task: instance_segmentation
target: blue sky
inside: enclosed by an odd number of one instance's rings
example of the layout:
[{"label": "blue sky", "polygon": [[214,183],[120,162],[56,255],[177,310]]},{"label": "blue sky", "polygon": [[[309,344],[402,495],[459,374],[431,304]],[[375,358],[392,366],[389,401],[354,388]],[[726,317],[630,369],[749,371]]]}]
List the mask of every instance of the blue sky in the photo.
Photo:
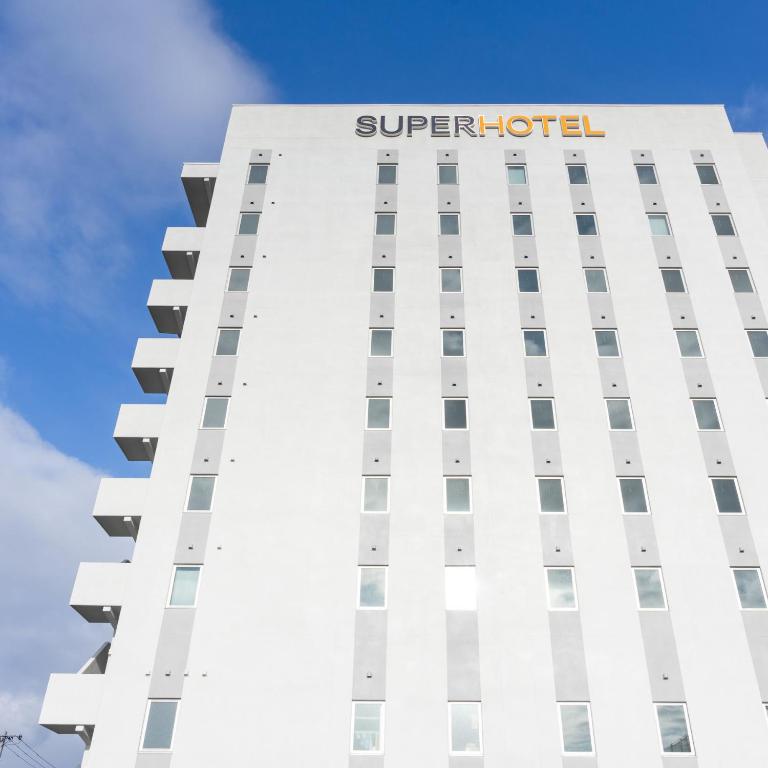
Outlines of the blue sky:
[{"label": "blue sky", "polygon": [[192,224],[178,176],[182,161],[217,160],[231,103],[252,101],[321,102],[724,102],[738,130],[768,129],[768,61],[764,40],[768,11],[766,2],[710,3],[485,2],[308,2],[278,3],[200,0],[134,0],[130,3],[7,0],[0,7],[0,143],[3,159],[0,189],[0,476],[6,497],[0,500],[0,580],[4,585],[4,610],[0,630],[0,730],[20,731],[60,768],[79,764],[77,740],[51,737],[34,725],[49,671],[75,671],[102,640],[98,629],[84,624],[66,604],[78,561],[123,558],[131,552],[125,542],[109,541],[89,516],[98,476],[144,474],[147,468],[126,462],[110,437],[120,402],[146,402],[129,368],[136,337],[156,335],[145,306],[151,279],[166,276],[160,249],[165,226]]}]

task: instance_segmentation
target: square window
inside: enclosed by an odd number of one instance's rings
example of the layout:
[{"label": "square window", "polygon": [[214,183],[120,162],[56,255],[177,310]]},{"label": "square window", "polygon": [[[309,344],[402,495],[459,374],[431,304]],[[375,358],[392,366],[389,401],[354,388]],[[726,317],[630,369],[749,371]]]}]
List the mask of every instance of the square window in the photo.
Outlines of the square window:
[{"label": "square window", "polygon": [[597,353],[599,357],[620,357],[620,350],[617,332],[615,329],[600,329],[595,331],[595,337],[597,348]]},{"label": "square window", "polygon": [[477,604],[475,566],[447,566],[445,570],[446,610],[476,610]]},{"label": "square window", "polygon": [[383,702],[363,701],[353,702],[351,750],[354,753],[381,753],[383,750],[384,706]]},{"label": "square window", "polygon": [[523,185],[527,184],[527,180],[526,165],[506,165],[508,185]]},{"label": "square window", "polygon": [[383,356],[387,357],[392,355],[392,349],[393,331],[390,329],[371,329],[370,336],[370,356]]},{"label": "square window", "polygon": [[238,292],[247,291],[251,272],[251,268],[233,268],[229,270],[227,286],[227,291],[234,292]]},{"label": "square window", "polygon": [[767,605],[764,585],[761,573],[759,568],[732,568],[733,573],[740,605],[743,610],[761,610],[766,609]]},{"label": "square window", "polygon": [[661,273],[665,290],[668,293],[686,293],[686,287],[681,269],[661,269]]},{"label": "square window", "polygon": [[255,235],[257,234],[260,217],[260,213],[250,212],[242,212],[240,218],[238,233],[240,235]]},{"label": "square window", "polygon": [[367,406],[366,429],[390,429],[391,423],[391,398],[367,398]]},{"label": "square window", "polygon": [[438,185],[454,185],[458,184],[458,166],[454,164],[438,164]]},{"label": "square window", "polygon": [[531,423],[532,429],[537,430],[552,430],[556,429],[556,424],[554,404],[554,399],[530,399]]},{"label": "square window", "polygon": [[564,490],[563,489],[563,477],[539,477],[537,480],[539,500],[540,512],[547,514],[564,514],[566,511]]},{"label": "square window", "polygon": [[442,329],[442,356],[465,356],[464,334],[464,330],[446,329]]},{"label": "square window", "polygon": [[693,399],[692,402],[697,423],[698,430],[722,430],[717,404],[714,399]]},{"label": "square window", "polygon": [[658,184],[654,165],[650,164],[639,164],[635,166],[639,183],[643,185],[652,184]]},{"label": "square window", "polygon": [[194,566],[178,565],[174,567],[172,584],[168,599],[168,607],[195,607],[200,572],[201,566]]},{"label": "square window", "polygon": [[568,702],[566,703],[558,703],[560,718],[562,749],[564,754],[591,754],[594,750],[593,745],[590,707],[588,703],[578,702]]},{"label": "square window", "polygon": [[441,281],[440,285],[441,291],[446,293],[451,292],[462,292],[462,272],[461,268],[442,268],[440,271],[440,277]]},{"label": "square window", "polygon": [[703,357],[703,353],[698,332],[697,330],[689,330],[677,329],[675,332],[681,357]]},{"label": "square window", "polygon": [[395,228],[396,214],[388,213],[377,213],[375,216],[375,235],[395,235]]},{"label": "square window", "polygon": [[382,566],[366,566],[359,568],[358,608],[363,609],[386,609],[386,567]]},{"label": "square window", "polygon": [[624,514],[647,514],[649,510],[645,485],[644,478],[640,477],[621,477],[619,481],[623,510]]},{"label": "square window", "polygon": [[548,596],[548,605],[550,610],[577,610],[577,600],[574,579],[574,573],[572,568],[546,568]]},{"label": "square window", "polygon": [[523,329],[523,335],[525,356],[547,356],[546,330],[542,329]]},{"label": "square window", "polygon": [[603,268],[586,268],[584,271],[587,288],[587,292],[605,293],[609,292],[606,270]]},{"label": "square window", "polygon": [[216,477],[213,475],[193,475],[191,478],[188,493],[186,508],[189,511],[210,511],[211,509]]},{"label": "square window", "polygon": [[591,213],[587,214],[575,214],[578,235],[585,236],[595,236],[598,234],[596,218],[595,214]]},{"label": "square window", "polygon": [[266,182],[269,165],[260,163],[258,164],[249,164],[248,184],[265,184]]},{"label": "square window", "polygon": [[397,164],[379,164],[377,167],[377,183],[380,184],[392,185],[397,183]]},{"label": "square window", "polygon": [[656,567],[652,568],[633,568],[639,609],[644,610],[666,610],[667,606],[666,597],[662,578],[661,569]]},{"label": "square window", "polygon": [[373,292],[393,292],[394,288],[394,274],[395,270],[390,268],[374,268],[372,271],[372,288]]},{"label": "square window", "polygon": [[662,751],[664,754],[693,753],[693,746],[691,740],[686,705],[678,703],[655,704]]},{"label": "square window", "polygon": [[567,168],[569,180],[569,184],[574,185],[584,185],[589,184],[586,165],[579,165],[575,164],[573,165],[567,165]]},{"label": "square window", "polygon": [[215,355],[220,356],[232,356],[237,355],[239,343],[240,333],[240,329],[219,329],[216,348]]},{"label": "square window", "polygon": [[716,171],[715,166],[711,164],[697,164],[696,167],[700,183],[704,185],[719,185],[719,180]]},{"label": "square window", "polygon": [[471,485],[469,477],[445,477],[445,509],[446,513],[471,513]]},{"label": "square window", "polygon": [[735,477],[712,477],[711,481],[719,514],[743,514],[743,509],[737,481]]},{"label": "square window", "polygon": [[671,231],[667,214],[647,214],[651,232],[652,236],[666,236],[671,235]]},{"label": "square window", "polygon": [[365,476],[363,482],[363,492],[362,511],[365,513],[387,513],[389,510],[389,477],[381,476]]},{"label": "square window", "polygon": [[747,330],[747,333],[754,357],[759,358],[768,357],[768,330],[760,329],[762,330]]},{"label": "square window", "polygon": [[226,423],[228,408],[230,398],[226,397],[206,397],[205,401],[201,427],[205,429],[217,429],[226,427]]},{"label": "square window", "polygon": [[467,399],[447,399],[443,398],[443,405],[444,416],[443,425],[444,429],[468,429],[467,406]]},{"label": "square window", "polygon": [[141,750],[170,750],[172,746],[175,723],[179,701],[154,699],[149,701],[146,712],[141,745]]},{"label": "square window", "polygon": [[439,215],[439,235],[460,235],[459,220],[459,214],[452,213],[450,214],[444,213]]},{"label": "square window", "polygon": [[523,268],[516,270],[517,275],[518,289],[520,293],[535,292],[540,292],[538,269],[534,268]]},{"label": "square window", "polygon": [[513,234],[517,236],[529,236],[533,235],[532,214],[511,214],[512,222]]},{"label": "square window", "polygon": [[629,399],[606,399],[606,404],[609,421],[609,428],[612,430],[633,430],[634,428],[632,412]]},{"label": "square window", "polygon": [[729,269],[728,272],[732,287],[735,293],[753,293],[754,289],[751,278],[749,269]]},{"label": "square window", "polygon": [[712,214],[711,217],[717,236],[735,236],[736,233],[732,218],[729,214]]},{"label": "square window", "polygon": [[479,702],[449,702],[450,716],[450,755],[482,755],[481,707]]}]

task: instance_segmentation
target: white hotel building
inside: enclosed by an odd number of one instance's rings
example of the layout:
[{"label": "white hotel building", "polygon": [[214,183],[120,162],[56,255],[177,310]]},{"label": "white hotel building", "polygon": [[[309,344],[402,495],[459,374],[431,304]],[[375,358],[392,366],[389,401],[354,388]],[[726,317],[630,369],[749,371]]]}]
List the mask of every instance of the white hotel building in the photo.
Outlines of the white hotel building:
[{"label": "white hotel building", "polygon": [[153,461],[149,479],[104,479],[92,514],[108,535],[136,539],[130,562],[81,564],[70,602],[86,621],[111,623],[115,636],[74,674],[52,674],[40,721],[51,730],[83,736],[86,768],[189,768],[243,765],[288,768],[593,768],[764,768],[768,762],[768,493],[768,151],[761,135],[734,133],[720,106],[437,105],[245,106],[234,107],[219,163],[184,165],[182,179],[197,227],[169,227],[162,248],[171,278],[154,281],[147,304],[161,336],[137,342],[132,368],[143,392],[167,393],[166,403],[122,405],[114,434],[127,459]]}]

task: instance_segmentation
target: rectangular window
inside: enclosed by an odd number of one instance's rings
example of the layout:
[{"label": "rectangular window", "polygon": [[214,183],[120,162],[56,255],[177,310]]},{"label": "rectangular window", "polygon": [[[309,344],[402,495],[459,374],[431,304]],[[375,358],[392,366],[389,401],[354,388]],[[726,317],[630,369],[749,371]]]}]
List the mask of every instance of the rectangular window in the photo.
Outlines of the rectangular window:
[{"label": "rectangular window", "polygon": [[728,272],[732,287],[735,293],[753,293],[754,289],[749,269],[745,269],[729,269]]},{"label": "rectangular window", "polygon": [[450,718],[450,755],[482,755],[481,706],[479,702],[449,702]]},{"label": "rectangular window", "polygon": [[260,163],[258,164],[250,164],[247,184],[265,184],[266,182],[269,165]]},{"label": "rectangular window", "polygon": [[388,213],[377,213],[375,216],[375,235],[395,235],[396,219],[396,214]]},{"label": "rectangular window", "polygon": [[520,293],[535,292],[540,292],[538,268],[520,268],[516,270],[517,275],[518,289]]},{"label": "rectangular window", "polygon": [[186,508],[189,511],[210,511],[211,509],[216,477],[213,475],[193,475],[190,480]]},{"label": "rectangular window", "polygon": [[767,606],[765,590],[762,576],[759,568],[734,568],[732,569],[740,605],[743,610],[765,610]]},{"label": "rectangular window", "polygon": [[667,610],[667,605],[661,570],[660,568],[655,567],[653,568],[633,568],[639,609],[644,610]]},{"label": "rectangular window", "polygon": [[532,214],[511,214],[513,234],[517,236],[529,236],[533,235],[533,231]]},{"label": "rectangular window", "polygon": [[477,610],[475,566],[447,566],[445,570],[446,610]]},{"label": "rectangular window", "polygon": [[458,329],[442,329],[442,356],[465,356],[464,330]]},{"label": "rectangular window", "polygon": [[719,514],[743,514],[743,510],[740,493],[736,477],[712,477],[711,481]]},{"label": "rectangular window", "polygon": [[458,166],[455,164],[438,164],[438,185],[454,185],[458,184]]},{"label": "rectangular window", "polygon": [[563,702],[558,704],[560,719],[562,749],[564,754],[589,754],[594,753],[590,707],[588,703],[580,702]]},{"label": "rectangular window", "polygon": [[395,270],[391,268],[373,268],[372,273],[372,292],[393,292],[394,288],[394,276]]},{"label": "rectangular window", "polygon": [[573,568],[546,568],[548,597],[548,606],[550,610],[577,610],[578,606],[577,601]]},{"label": "rectangular window", "polygon": [[368,398],[367,402],[366,429],[390,429],[391,423],[391,398]]},{"label": "rectangular window", "polygon": [[759,358],[768,357],[768,330],[761,329],[759,330],[747,330],[747,333],[754,357]]},{"label": "rectangular window", "polygon": [[609,426],[611,430],[634,430],[634,425],[631,407],[629,399],[606,399],[606,404],[609,422]]},{"label": "rectangular window", "polygon": [[179,700],[169,700],[153,699],[148,702],[142,736],[141,750],[170,750],[172,746],[175,723]]},{"label": "rectangular window", "polygon": [[260,213],[252,212],[242,212],[240,218],[238,232],[239,235],[257,235],[260,217]]},{"label": "rectangular window", "polygon": [[382,566],[365,566],[359,568],[358,608],[363,609],[386,609],[386,567]]},{"label": "rectangular window", "polygon": [[687,753],[692,754],[694,750],[691,739],[686,705],[681,703],[655,703],[662,752],[666,754]]},{"label": "rectangular window", "polygon": [[699,430],[722,430],[717,404],[715,399],[692,399],[692,402],[697,424]]},{"label": "rectangular window", "polygon": [[594,330],[598,357],[620,357],[620,350],[617,332],[615,329],[598,329]]},{"label": "rectangular window", "polygon": [[443,213],[439,215],[439,235],[460,235],[459,214],[451,213],[452,214]]},{"label": "rectangular window", "polygon": [[719,180],[716,171],[715,166],[711,164],[697,164],[696,168],[698,175],[701,184],[708,185],[719,185]]},{"label": "rectangular window", "polygon": [[527,184],[527,174],[525,165],[506,165],[508,185],[523,185]]},{"label": "rectangular window", "polygon": [[377,167],[377,183],[380,184],[392,185],[397,183],[397,170],[398,166],[395,164],[379,164]]},{"label": "rectangular window", "polygon": [[205,429],[218,429],[226,427],[226,423],[228,408],[230,398],[226,397],[206,397],[205,401],[201,427]]},{"label": "rectangular window", "polygon": [[605,293],[609,292],[606,270],[603,268],[586,268],[584,271],[587,288],[587,292]]},{"label": "rectangular window", "polygon": [[523,336],[525,356],[547,356],[546,330],[542,329],[523,329]]},{"label": "rectangular window", "polygon": [[647,214],[652,236],[666,236],[671,235],[671,230],[668,217],[666,214]]},{"label": "rectangular window", "polygon": [[353,703],[351,749],[352,753],[381,753],[383,749],[384,715],[384,702],[359,701]]},{"label": "rectangular window", "polygon": [[639,183],[643,185],[652,184],[658,184],[654,165],[650,164],[638,164],[635,166]]},{"label": "rectangular window", "polygon": [[461,268],[442,268],[440,271],[440,286],[441,292],[447,293],[458,292],[462,292],[462,272]]},{"label": "rectangular window", "polygon": [[732,218],[730,214],[711,214],[712,221],[717,235],[720,236],[735,236],[736,233]]},{"label": "rectangular window", "polygon": [[461,513],[466,514],[471,513],[471,482],[469,477],[444,477],[445,499],[445,509],[446,513]]},{"label": "rectangular window", "polygon": [[681,357],[694,357],[699,358],[704,356],[700,340],[698,330],[690,330],[676,329],[675,332]]},{"label": "rectangular window", "polygon": [[640,477],[620,477],[619,481],[623,510],[624,514],[647,514],[649,510],[644,478]]},{"label": "rectangular window", "polygon": [[168,607],[193,607],[195,606],[201,566],[178,565],[174,567],[172,584],[168,599]]},{"label": "rectangular window", "polygon": [[596,218],[595,214],[591,213],[587,214],[575,214],[578,234],[582,236],[596,236],[598,233]]},{"label": "rectangular window", "polygon": [[393,346],[393,333],[392,329],[371,329],[370,334],[370,356],[382,356],[387,357],[392,356]]},{"label": "rectangular window", "polygon": [[444,429],[468,429],[467,399],[451,399],[443,398],[443,425]]},{"label": "rectangular window", "polygon": [[218,334],[215,355],[220,356],[232,356],[237,355],[240,335],[240,330],[236,329],[220,328]]},{"label": "rectangular window", "polygon": [[229,271],[227,286],[227,291],[234,292],[242,292],[248,290],[251,268],[231,268]]},{"label": "rectangular window", "polygon": [[538,477],[537,480],[540,512],[546,514],[562,514],[566,513],[565,497],[562,477]]},{"label": "rectangular window", "polygon": [[585,185],[589,183],[586,165],[580,164],[575,164],[571,165],[567,165],[567,168],[569,180],[569,184],[574,185]]},{"label": "rectangular window", "polygon": [[661,269],[661,273],[665,290],[668,293],[686,293],[686,287],[682,270],[676,268],[674,269]]},{"label": "rectangular window", "polygon": [[389,477],[383,476],[366,476],[363,480],[363,490],[362,511],[365,513],[387,513],[389,510]]},{"label": "rectangular window", "polygon": [[556,423],[554,403],[554,399],[530,399],[531,425],[532,429],[537,430],[552,430],[556,429]]}]

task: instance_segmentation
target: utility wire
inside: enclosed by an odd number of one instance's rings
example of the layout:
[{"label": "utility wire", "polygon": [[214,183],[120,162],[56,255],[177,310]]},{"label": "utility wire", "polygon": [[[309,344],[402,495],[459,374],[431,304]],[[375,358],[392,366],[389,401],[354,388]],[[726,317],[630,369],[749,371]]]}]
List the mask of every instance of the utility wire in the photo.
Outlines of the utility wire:
[{"label": "utility wire", "polygon": [[51,768],[58,768],[56,766],[38,752],[28,743],[24,741],[22,737],[20,737],[18,742],[15,746],[19,746],[28,753],[31,752],[36,757],[38,761],[44,763]]},{"label": "utility wire", "polygon": [[32,768],[39,768],[40,763],[33,763],[26,759],[23,752],[16,750],[15,745],[10,742],[6,742],[6,746],[11,754],[13,754],[24,763]]}]

